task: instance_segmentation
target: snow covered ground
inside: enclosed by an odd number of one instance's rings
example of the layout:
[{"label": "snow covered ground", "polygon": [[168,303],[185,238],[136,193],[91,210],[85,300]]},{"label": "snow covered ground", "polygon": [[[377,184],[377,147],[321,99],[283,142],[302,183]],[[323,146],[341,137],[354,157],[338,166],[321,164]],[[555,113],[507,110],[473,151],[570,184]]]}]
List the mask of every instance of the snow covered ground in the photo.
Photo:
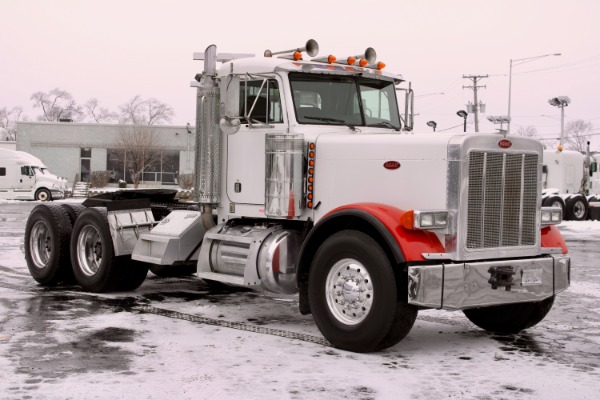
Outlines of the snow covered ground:
[{"label": "snow covered ground", "polygon": [[77,287],[65,287],[49,290],[38,286],[29,275],[22,251],[25,220],[35,203],[2,201],[0,205],[0,399],[206,399],[210,398],[283,399],[438,399],[442,398],[479,399],[596,399],[600,390],[600,264],[599,256],[600,222],[566,222],[560,227],[569,245],[573,263],[571,288],[557,298],[553,309],[543,322],[519,335],[497,336],[479,330],[460,313],[435,310],[421,312],[413,329],[404,341],[386,351],[370,354],[356,354],[338,350],[327,345],[309,316],[301,316],[297,310],[297,297],[276,295],[233,288],[210,287],[201,280],[162,278],[149,274],[147,281],[135,292],[105,295],[93,295],[81,292]]}]

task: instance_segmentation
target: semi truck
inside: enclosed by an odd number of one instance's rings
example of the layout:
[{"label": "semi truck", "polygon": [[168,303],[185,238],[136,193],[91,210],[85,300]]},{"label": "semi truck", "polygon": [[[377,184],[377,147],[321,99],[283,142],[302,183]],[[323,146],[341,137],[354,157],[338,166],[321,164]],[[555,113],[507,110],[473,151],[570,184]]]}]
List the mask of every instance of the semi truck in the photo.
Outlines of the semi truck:
[{"label": "semi truck", "polygon": [[415,133],[413,129],[413,90],[401,75],[385,71],[372,47],[356,56],[317,56],[318,44],[310,39],[305,46],[282,52],[265,51],[263,56],[217,52],[215,44],[193,57],[204,62],[204,70],[191,82],[197,93],[195,202],[177,202],[169,191],[122,191],[89,198],[82,204],[41,204],[32,210],[25,229],[25,255],[31,276],[42,285],[53,285],[73,278],[84,290],[94,292],[133,290],[141,285],[151,267],[165,270],[192,265],[197,279],[297,296],[300,314],[311,314],[322,335],[335,347],[356,352],[373,352],[395,345],[410,332],[418,313],[430,309],[461,311],[477,326],[487,331],[515,333],[538,324],[551,309],[555,296],[569,287],[571,266],[567,248],[557,226],[563,218],[560,207],[541,207],[542,145],[535,139],[495,134]]},{"label": "semi truck", "polygon": [[49,172],[47,166],[38,158],[26,152],[7,149],[0,149],[0,199],[29,200],[48,201],[64,198],[70,196],[70,191],[67,186],[67,180]]},{"label": "semi truck", "polygon": [[562,207],[565,220],[585,220],[589,214],[589,202],[596,202],[600,193],[600,187],[598,183],[597,162],[594,156],[585,155],[578,151],[572,150],[565,150],[560,146],[555,150],[543,150],[543,190],[542,205]]}]

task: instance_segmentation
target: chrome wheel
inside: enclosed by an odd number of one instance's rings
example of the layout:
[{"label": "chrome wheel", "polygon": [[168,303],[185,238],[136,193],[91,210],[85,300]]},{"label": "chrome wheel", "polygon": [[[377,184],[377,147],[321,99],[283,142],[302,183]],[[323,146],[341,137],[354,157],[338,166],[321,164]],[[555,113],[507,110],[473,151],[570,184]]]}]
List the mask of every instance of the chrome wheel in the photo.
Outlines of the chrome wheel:
[{"label": "chrome wheel", "polygon": [[88,277],[93,276],[97,273],[100,268],[102,261],[102,242],[100,234],[95,227],[91,225],[87,225],[81,229],[77,242],[76,252],[81,272]]},{"label": "chrome wheel", "polygon": [[41,201],[49,201],[50,199],[50,194],[47,190],[43,189],[40,189],[36,194],[36,200]]},{"label": "chrome wheel", "polygon": [[340,322],[346,325],[354,325],[358,324],[364,320],[370,312],[373,302],[373,289],[371,277],[367,269],[359,262],[353,259],[346,258],[340,260],[334,264],[327,276],[325,287],[327,304],[330,311],[335,318]]},{"label": "chrome wheel", "polygon": [[49,228],[44,221],[36,221],[32,228],[30,236],[29,247],[32,262],[34,267],[42,269],[47,267],[52,253],[52,240]]},{"label": "chrome wheel", "polygon": [[577,219],[583,219],[585,215],[586,209],[584,202],[581,200],[579,200],[574,203],[573,209],[573,213],[574,215]]}]

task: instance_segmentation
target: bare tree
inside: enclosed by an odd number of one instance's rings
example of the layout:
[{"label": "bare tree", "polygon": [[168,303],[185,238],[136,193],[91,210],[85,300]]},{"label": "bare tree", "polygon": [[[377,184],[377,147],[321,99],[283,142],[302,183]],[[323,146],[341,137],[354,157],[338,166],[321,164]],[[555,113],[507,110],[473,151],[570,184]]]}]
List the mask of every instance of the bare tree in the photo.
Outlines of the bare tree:
[{"label": "bare tree", "polygon": [[520,126],[516,134],[522,136],[532,138],[537,138],[538,135],[537,128],[533,126]]},{"label": "bare tree", "polygon": [[107,108],[101,107],[99,102],[97,98],[92,98],[85,103],[83,107],[85,113],[87,117],[97,123],[109,123],[118,121],[118,114],[114,112],[109,111]]},{"label": "bare tree", "polygon": [[9,110],[5,107],[0,108],[0,127],[5,129],[7,133],[7,139],[12,141],[16,140],[17,128],[16,122],[20,120],[24,109],[20,106],[16,106]]},{"label": "bare tree", "polygon": [[592,132],[593,127],[592,123],[579,119],[577,120],[570,121],[566,124],[565,131],[565,135],[564,139],[566,143],[566,145],[569,149],[578,151],[582,153],[585,153],[589,136]]},{"label": "bare tree", "polygon": [[120,155],[124,164],[131,174],[134,182],[134,188],[138,189],[143,172],[152,166],[161,161],[161,155],[163,148],[159,143],[158,138],[151,126],[145,125],[125,125],[120,128],[119,136],[116,140],[115,144],[115,148],[120,150]]},{"label": "bare tree", "polygon": [[128,101],[120,106],[119,107],[119,121],[123,124],[146,125],[154,125],[171,122],[174,112],[170,106],[154,98],[144,99],[140,96],[136,95]]},{"label": "bare tree", "polygon": [[68,92],[59,88],[56,88],[48,92],[36,92],[32,94],[31,99],[34,104],[34,108],[41,108],[43,114],[36,118],[40,121],[58,121],[62,119],[80,120],[83,115],[83,109],[77,104],[72,95]]}]

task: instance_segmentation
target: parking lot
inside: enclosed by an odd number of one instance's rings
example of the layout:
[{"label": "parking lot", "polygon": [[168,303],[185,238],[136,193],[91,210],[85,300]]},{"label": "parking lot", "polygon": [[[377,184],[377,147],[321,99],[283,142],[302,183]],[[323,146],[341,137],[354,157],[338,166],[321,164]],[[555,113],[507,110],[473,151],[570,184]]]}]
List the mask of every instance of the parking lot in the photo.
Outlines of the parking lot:
[{"label": "parking lot", "polygon": [[331,348],[314,325],[311,316],[301,316],[297,310],[297,297],[277,295],[226,286],[213,287],[195,278],[160,278],[151,274],[138,291],[114,294],[92,294],[83,292],[74,285],[49,289],[41,287],[30,277],[23,256],[23,235],[26,218],[36,202],[4,202],[0,207],[0,399],[45,398],[55,399],[106,398],[118,399],[209,398],[324,398],[333,399],[408,398],[412,399],[453,398],[494,399],[502,398],[595,399],[600,386],[600,262],[598,258],[600,222],[568,222],[561,226],[572,256],[572,287],[557,297],[552,311],[539,325],[518,335],[496,336],[479,330],[460,313],[437,310],[421,311],[413,329],[405,340],[390,349],[375,354],[355,354]]}]

